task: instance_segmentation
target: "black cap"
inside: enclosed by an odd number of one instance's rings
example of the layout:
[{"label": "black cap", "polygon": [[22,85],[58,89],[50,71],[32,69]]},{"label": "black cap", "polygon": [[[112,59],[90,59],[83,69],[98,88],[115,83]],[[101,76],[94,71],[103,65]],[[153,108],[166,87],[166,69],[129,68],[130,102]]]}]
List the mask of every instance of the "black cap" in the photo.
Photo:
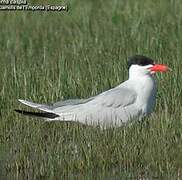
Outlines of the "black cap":
[{"label": "black cap", "polygon": [[154,60],[152,60],[152,59],[142,55],[135,55],[131,57],[130,57],[128,61],[128,68],[129,70],[130,66],[135,64],[138,65],[143,66],[147,65],[154,64]]}]

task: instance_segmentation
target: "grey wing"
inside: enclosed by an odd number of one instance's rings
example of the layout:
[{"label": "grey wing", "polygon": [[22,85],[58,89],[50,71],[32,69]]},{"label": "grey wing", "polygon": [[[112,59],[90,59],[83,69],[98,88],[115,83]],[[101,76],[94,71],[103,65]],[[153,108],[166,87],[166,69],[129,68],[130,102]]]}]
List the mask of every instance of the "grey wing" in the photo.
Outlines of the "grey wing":
[{"label": "grey wing", "polygon": [[[108,107],[118,108],[119,107],[125,107],[130,104],[134,103],[136,99],[136,95],[135,91],[133,91],[127,88],[123,88],[119,87],[120,88],[114,88],[98,95],[87,99],[77,99],[62,101],[56,103],[52,106],[56,113],[57,112],[62,112],[67,110],[69,111],[76,110],[81,111],[86,109],[87,112],[89,110],[90,112],[96,109]],[[88,109],[91,108],[90,110]]]},{"label": "grey wing", "polygon": [[125,87],[119,87],[112,89],[102,94],[101,95],[98,99],[103,107],[111,107],[116,108],[121,107],[125,107],[129,105],[134,103],[136,100],[137,95],[135,91]]},{"label": "grey wing", "polygon": [[92,98],[84,99],[71,99],[63,101],[60,101],[53,104],[53,109],[56,108],[64,106],[75,105],[86,103],[92,100],[94,97],[90,97]]},{"label": "grey wing", "polygon": [[78,105],[81,104],[86,103],[92,100],[95,97],[90,97],[92,98],[84,99],[73,99],[62,101],[57,102],[51,105],[50,105],[35,103],[34,102],[20,99],[18,99],[19,103],[20,101],[21,103],[31,107],[34,108],[44,111],[52,113],[53,111],[54,113],[54,109],[59,108],[63,108],[64,110],[64,108],[69,106],[69,107],[74,105]]},{"label": "grey wing", "polygon": [[124,87],[117,87],[102,93],[94,97],[84,100],[83,99],[79,100],[68,100],[64,102],[61,102],[57,103],[57,108],[55,104],[53,110],[56,114],[58,114],[64,120],[71,120],[76,119],[80,121],[80,122],[84,122],[89,119],[102,121],[106,119],[110,120],[113,115],[119,116],[123,119],[128,119],[128,114],[126,111],[125,107],[127,106],[127,110],[129,105],[134,103],[137,97],[136,92]]}]

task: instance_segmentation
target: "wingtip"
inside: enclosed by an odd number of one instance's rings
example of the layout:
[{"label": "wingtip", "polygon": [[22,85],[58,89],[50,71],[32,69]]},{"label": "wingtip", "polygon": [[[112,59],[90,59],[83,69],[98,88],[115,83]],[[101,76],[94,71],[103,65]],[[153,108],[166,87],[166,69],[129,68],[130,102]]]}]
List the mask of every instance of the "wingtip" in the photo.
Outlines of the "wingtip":
[{"label": "wingtip", "polygon": [[23,104],[28,105],[27,103],[32,103],[32,101],[22,100],[24,99],[18,99],[19,102]]},{"label": "wingtip", "polygon": [[54,119],[58,117],[60,116],[54,113],[44,112],[34,112],[22,110],[16,109],[14,109],[15,112],[25,115],[31,116],[35,116],[45,118]]},{"label": "wingtip", "polygon": [[22,103],[22,102],[26,100],[20,99],[17,100]]},{"label": "wingtip", "polygon": [[23,113],[23,111],[22,110],[14,109],[14,111],[19,113]]}]

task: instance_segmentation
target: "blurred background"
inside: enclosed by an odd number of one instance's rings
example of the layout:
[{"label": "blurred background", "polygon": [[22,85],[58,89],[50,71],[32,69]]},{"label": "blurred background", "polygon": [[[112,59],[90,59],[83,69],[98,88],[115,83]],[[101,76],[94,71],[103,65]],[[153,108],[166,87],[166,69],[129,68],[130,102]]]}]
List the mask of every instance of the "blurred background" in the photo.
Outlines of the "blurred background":
[{"label": "blurred background", "polygon": [[[68,11],[57,12],[35,11],[0,11],[0,132],[0,177],[19,179],[61,178],[84,178],[91,179],[96,178],[105,179],[130,177],[135,178],[180,178],[182,173],[182,137],[181,133],[182,123],[182,78],[181,74],[182,62],[182,2],[178,0],[120,0],[100,0],[40,1],[26,1],[31,5],[43,4],[68,5]],[[98,128],[84,127],[76,124],[54,123],[47,123],[37,119],[29,118],[16,114],[13,110],[19,108],[26,108],[17,103],[18,98],[31,100],[42,103],[48,103],[71,98],[86,98],[97,94],[117,85],[128,78],[127,65],[127,58],[135,54],[140,54],[148,56],[154,59],[159,63],[166,63],[173,71],[169,73],[157,75],[158,87],[158,97],[155,111],[151,117],[142,122],[136,122],[118,129],[102,130]]]}]

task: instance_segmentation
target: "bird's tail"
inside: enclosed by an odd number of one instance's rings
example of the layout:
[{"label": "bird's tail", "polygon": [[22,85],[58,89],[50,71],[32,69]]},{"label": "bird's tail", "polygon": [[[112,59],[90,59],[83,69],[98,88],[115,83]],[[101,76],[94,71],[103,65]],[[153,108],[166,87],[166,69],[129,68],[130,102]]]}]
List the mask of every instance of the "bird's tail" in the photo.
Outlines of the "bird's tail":
[{"label": "bird's tail", "polygon": [[14,109],[16,110],[14,111],[24,115],[31,116],[42,117],[43,118],[54,119],[60,116],[58,115],[53,113],[45,112],[33,112],[21,110]]},{"label": "bird's tail", "polygon": [[18,101],[25,105],[26,105],[33,108],[41,110],[46,112],[53,113],[54,113],[51,106],[44,104],[40,104],[25,100],[18,99]]},{"label": "bird's tail", "polygon": [[20,100],[17,101],[21,102],[21,103],[33,108],[43,111],[44,112],[32,112],[28,111],[20,110],[15,109],[15,112],[17,112],[21,114],[31,116],[35,116],[45,118],[48,120],[53,120],[58,117],[59,117],[59,115],[55,113],[52,109],[52,106],[47,105],[43,104],[34,103],[30,101],[18,99]]},{"label": "bird's tail", "polygon": [[54,121],[59,120],[68,121],[73,120],[75,119],[75,115],[70,112],[65,112],[67,113],[63,112],[62,113],[60,112],[59,114],[54,111],[54,107],[50,105],[42,104],[35,103],[30,101],[18,99],[20,100],[17,101],[21,102],[21,103],[38,110],[44,111],[42,112],[33,112],[21,110],[17,110],[17,108],[15,111],[24,115],[33,116],[41,117],[46,119],[48,121]]}]

